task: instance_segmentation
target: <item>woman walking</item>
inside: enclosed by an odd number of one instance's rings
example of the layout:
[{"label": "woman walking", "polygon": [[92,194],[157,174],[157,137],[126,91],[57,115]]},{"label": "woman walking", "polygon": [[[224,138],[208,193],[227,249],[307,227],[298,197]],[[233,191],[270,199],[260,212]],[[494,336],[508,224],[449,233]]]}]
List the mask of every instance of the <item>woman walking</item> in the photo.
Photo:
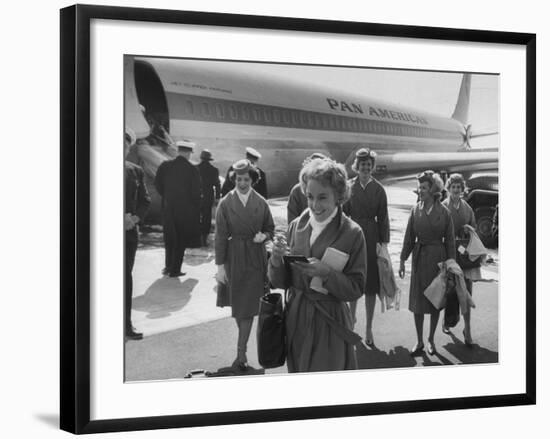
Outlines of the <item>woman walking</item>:
[{"label": "woman walking", "polygon": [[274,230],[274,222],[268,205],[264,198],[252,189],[252,185],[259,177],[259,173],[247,159],[235,163],[230,177],[236,186],[220,202],[216,214],[215,257],[217,268],[216,280],[228,286],[232,315],[236,320],[238,329],[237,356],[233,364],[234,367],[243,371],[248,368],[246,352],[254,316],[258,314],[260,297],[265,293],[267,274],[267,254],[264,242],[273,238]]},{"label": "woman walking", "polygon": [[417,355],[424,350],[423,333],[424,314],[430,314],[430,326],[428,340],[428,352],[431,356],[436,352],[434,337],[440,313],[424,295],[425,290],[440,272],[439,263],[451,258],[455,259],[455,237],[452,219],[450,213],[440,202],[443,183],[440,177],[432,171],[425,171],[417,177],[419,201],[411,210],[404,239],[399,270],[399,275],[402,279],[405,274],[405,262],[412,252],[412,261],[409,300],[409,310],[414,313],[414,317],[417,339],[416,345],[412,348],[411,355]]},{"label": "woman walking", "polygon": [[[377,295],[380,293],[380,283],[378,265],[378,248],[382,245],[386,246],[389,241],[390,235],[387,200],[386,193],[381,183],[371,176],[375,163],[376,153],[368,148],[362,148],[356,152],[355,158],[352,169],[359,174],[351,182],[351,195],[349,200],[344,206],[344,212],[350,216],[361,227],[366,241],[367,259],[367,277],[365,289],[366,321],[366,334],[365,341],[368,346],[372,346],[374,342],[372,328]],[[356,314],[357,300],[350,303],[353,322],[356,323]]]},{"label": "woman walking", "polygon": [[[308,208],[289,225],[289,250],[284,239],[275,239],[268,272],[272,285],[277,288],[289,288],[289,298],[286,325],[288,345],[287,364],[288,372],[327,371],[353,369],[357,367],[354,345],[360,342],[360,337],[352,331],[351,316],[347,302],[358,299],[364,291],[366,264],[366,248],[361,228],[342,213],[342,206],[349,194],[347,176],[344,166],[329,159],[314,159],[305,165],[300,172],[300,181],[308,202]],[[306,256],[309,262],[298,262],[290,264],[288,272],[282,258],[290,250],[290,254]]]},{"label": "woman walking", "polygon": [[[442,203],[450,212],[454,227],[455,235],[457,243],[468,238],[470,233],[468,226],[476,230],[476,222],[474,212],[467,202],[463,200],[462,196],[465,189],[465,181],[461,174],[455,173],[450,176],[446,183],[446,188],[449,195]],[[457,261],[463,271],[467,290],[472,296],[473,288],[473,280],[477,280],[481,279],[480,267],[469,268],[461,264],[460,257]],[[472,346],[470,318],[471,314],[470,312],[471,308],[468,306],[468,311],[463,315],[464,319],[464,341],[467,346]],[[443,332],[449,333],[449,329],[443,325]]]}]

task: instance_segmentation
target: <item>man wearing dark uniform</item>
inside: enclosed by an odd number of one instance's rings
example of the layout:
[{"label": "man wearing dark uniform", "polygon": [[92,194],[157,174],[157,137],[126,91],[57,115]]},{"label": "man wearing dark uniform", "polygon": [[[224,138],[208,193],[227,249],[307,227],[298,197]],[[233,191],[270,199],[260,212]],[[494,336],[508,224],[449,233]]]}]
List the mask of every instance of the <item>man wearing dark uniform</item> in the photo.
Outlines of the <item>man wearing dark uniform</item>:
[{"label": "man wearing dark uniform", "polygon": [[197,165],[201,177],[202,189],[201,218],[201,231],[202,245],[207,247],[207,239],[210,232],[212,216],[212,208],[214,201],[219,199],[221,190],[220,188],[219,173],[218,169],[210,163],[213,159],[211,152],[205,149],[200,154],[201,163]]},{"label": "man wearing dark uniform", "polygon": [[[137,340],[142,339],[143,335],[137,332],[132,324],[131,317],[133,284],[132,279],[132,274],[138,243],[138,224],[144,217],[147,211],[151,201],[144,180],[144,173],[141,167],[135,164],[125,160],[125,182],[124,186],[125,202],[125,215],[124,219],[125,233],[125,280],[124,313],[125,335],[128,339]],[[135,143],[135,136],[132,130],[127,127],[124,140],[125,148],[125,157],[127,156],[131,146]]]},{"label": "man wearing dark uniform", "polygon": [[201,185],[199,170],[189,160],[195,144],[188,140],[175,142],[178,149],[178,156],[174,159],[165,161],[159,167],[155,179],[155,187],[162,198],[163,228],[165,247],[165,267],[162,272],[172,277],[184,276],[181,269],[186,248],[196,248],[201,246],[200,219]]},{"label": "man wearing dark uniform", "polygon": [[[267,199],[267,188],[266,175],[264,171],[258,167],[258,163],[261,155],[258,151],[250,147],[246,147],[246,157],[259,173],[259,179],[252,185],[253,189],[265,199]],[[231,181],[230,174],[233,170],[232,165],[228,170],[222,189],[221,193],[222,197],[234,189],[235,185]]]}]

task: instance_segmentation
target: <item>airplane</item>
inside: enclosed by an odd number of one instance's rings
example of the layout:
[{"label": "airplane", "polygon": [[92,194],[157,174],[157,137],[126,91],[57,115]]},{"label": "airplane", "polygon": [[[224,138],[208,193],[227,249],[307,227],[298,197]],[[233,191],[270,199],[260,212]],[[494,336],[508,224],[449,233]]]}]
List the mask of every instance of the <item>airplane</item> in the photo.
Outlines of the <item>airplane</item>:
[{"label": "airplane", "polygon": [[228,62],[185,59],[124,56],[125,125],[135,131],[138,140],[130,158],[144,168],[153,202],[149,222],[158,220],[160,209],[159,197],[152,183],[159,164],[176,155],[175,140],[188,139],[198,144],[191,159],[197,158],[202,149],[210,149],[222,177],[231,164],[244,157],[244,151],[249,145],[263,154],[259,165],[265,171],[270,197],[286,196],[295,183],[304,158],[314,152],[321,152],[346,165],[350,173],[355,151],[363,147],[369,147],[377,152],[375,176],[381,179],[409,176],[426,169],[449,172],[464,172],[466,178],[474,172],[496,170],[498,166],[498,148],[472,149],[469,142],[475,137],[499,134],[495,132],[474,134],[468,120],[471,80],[471,74],[464,73],[454,113],[449,117],[442,117],[329,87],[310,85],[302,79],[291,80],[252,71],[245,62]]}]

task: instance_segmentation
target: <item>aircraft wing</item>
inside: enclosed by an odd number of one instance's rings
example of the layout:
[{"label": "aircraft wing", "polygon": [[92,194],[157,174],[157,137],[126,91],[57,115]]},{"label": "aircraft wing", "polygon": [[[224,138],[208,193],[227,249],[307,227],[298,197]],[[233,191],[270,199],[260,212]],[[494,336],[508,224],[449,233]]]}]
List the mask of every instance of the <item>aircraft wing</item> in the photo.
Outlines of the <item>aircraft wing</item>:
[{"label": "aircraft wing", "polygon": [[401,175],[407,174],[411,175],[429,169],[436,171],[461,172],[485,171],[498,169],[498,149],[477,151],[473,150],[453,152],[439,152],[435,153],[411,152],[401,152],[385,155],[381,155],[377,158],[376,167],[376,174]]}]

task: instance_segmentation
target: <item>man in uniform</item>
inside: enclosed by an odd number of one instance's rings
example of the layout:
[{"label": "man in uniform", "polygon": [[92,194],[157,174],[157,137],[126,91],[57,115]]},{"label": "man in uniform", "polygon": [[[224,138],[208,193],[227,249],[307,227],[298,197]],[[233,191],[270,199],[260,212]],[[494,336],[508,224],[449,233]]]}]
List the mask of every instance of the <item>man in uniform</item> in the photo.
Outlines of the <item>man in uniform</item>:
[{"label": "man in uniform", "polygon": [[[125,291],[124,302],[125,334],[126,338],[134,340],[138,340],[143,338],[142,334],[137,332],[132,324],[131,317],[133,283],[132,280],[132,274],[138,243],[138,224],[143,220],[151,201],[144,180],[144,173],[141,167],[125,159],[125,183],[124,187],[125,201],[125,214],[124,218],[125,236]],[[131,146],[135,143],[136,139],[135,135],[131,129],[127,128],[125,134],[124,142],[125,150],[125,158],[127,157]]]},{"label": "man in uniform", "polygon": [[165,161],[159,167],[155,179],[155,187],[162,198],[163,228],[165,247],[165,267],[162,272],[172,277],[176,277],[185,275],[181,270],[186,248],[201,247],[200,220],[201,184],[199,171],[189,160],[195,144],[187,140],[175,142],[179,153],[174,159]]},{"label": "man in uniform", "polygon": [[219,170],[210,163],[213,159],[211,152],[205,148],[200,155],[201,163],[197,165],[201,177],[202,189],[201,218],[201,237],[203,246],[207,246],[207,239],[210,232],[212,216],[212,208],[214,201],[219,199],[221,190],[220,191]]},{"label": "man in uniform", "polygon": [[[250,147],[246,147],[246,158],[255,166],[259,173],[260,177],[252,186],[255,191],[267,200],[267,185],[265,172],[259,168],[258,163],[261,155],[258,151]],[[234,187],[234,185],[229,177],[233,167],[231,166],[228,170],[224,183],[222,187],[222,196],[224,196],[231,191]]]}]

